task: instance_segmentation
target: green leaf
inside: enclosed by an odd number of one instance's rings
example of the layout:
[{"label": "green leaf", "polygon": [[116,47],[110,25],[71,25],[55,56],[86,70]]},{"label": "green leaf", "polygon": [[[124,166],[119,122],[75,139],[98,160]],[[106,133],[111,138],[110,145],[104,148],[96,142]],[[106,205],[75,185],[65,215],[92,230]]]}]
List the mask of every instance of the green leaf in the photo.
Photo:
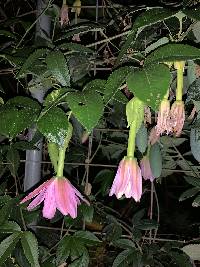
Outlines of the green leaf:
[{"label": "green leaf", "polygon": [[79,209],[82,214],[85,221],[86,222],[91,223],[93,220],[94,211],[94,207],[90,205],[91,206],[89,206],[85,204],[81,204],[79,207]]},{"label": "green leaf", "polygon": [[69,263],[69,267],[88,267],[89,263],[89,255],[86,249],[85,249],[81,257],[77,259],[70,264]]},{"label": "green leaf", "polygon": [[142,230],[146,230],[157,229],[159,225],[158,224],[156,221],[148,219],[144,219],[142,220],[137,224],[135,226],[136,228]]},{"label": "green leaf", "polygon": [[13,233],[13,234],[3,240],[0,244],[0,264],[1,264],[7,259],[14,249],[21,236],[21,233]]},{"label": "green leaf", "polygon": [[134,242],[128,239],[122,238],[121,239],[115,240],[112,242],[114,246],[119,247],[117,248],[128,249],[135,248],[135,246]]},{"label": "green leaf", "polygon": [[27,97],[16,97],[11,99],[4,105],[0,105],[0,118],[1,116],[0,132],[1,134],[12,138],[14,137],[26,128],[27,128],[33,124],[39,114],[40,110],[40,108],[39,104],[35,101]]},{"label": "green leaf", "polygon": [[192,204],[193,207],[200,207],[200,193],[194,200]]},{"label": "green leaf", "polygon": [[120,86],[125,82],[127,76],[130,72],[132,69],[132,67],[126,66],[113,71],[111,75],[109,76],[107,81],[105,85],[104,92],[104,101],[106,105],[114,96],[115,96],[118,91]]},{"label": "green leaf", "polygon": [[145,12],[138,16],[133,25],[133,29],[136,28],[142,28],[153,25],[154,24],[159,22],[163,22],[163,20],[167,19],[175,15],[176,13],[176,11],[172,11],[161,7],[154,7],[152,8],[147,8]]},{"label": "green leaf", "polygon": [[[10,201],[11,199],[12,198],[8,195],[4,195],[0,196],[0,207],[4,205]],[[2,190],[2,187],[0,190],[0,194],[3,194],[5,192],[6,186],[6,184],[4,189],[4,186]],[[2,183],[1,186],[3,185]]]},{"label": "green leaf", "polygon": [[176,11],[172,11],[165,9],[158,7],[160,8],[150,8],[152,9],[147,8],[145,12],[138,16],[133,25],[133,27],[130,33],[127,38],[126,42],[124,43],[118,56],[116,64],[119,64],[120,61],[123,56],[127,51],[129,47],[133,44],[137,37],[140,32],[146,27],[162,21],[171,17],[176,13]]},{"label": "green leaf", "polygon": [[66,28],[65,33],[58,39],[55,41],[59,41],[67,38],[72,36],[76,34],[80,34],[80,33],[82,34],[87,33],[91,31],[94,32],[98,31],[102,31],[103,29],[103,27],[101,27],[98,25],[94,23],[83,24],[79,23],[77,24]]},{"label": "green leaf", "polygon": [[120,225],[116,223],[111,223],[108,225],[103,229],[104,233],[106,233],[106,239],[110,241],[112,241],[116,240],[120,238],[122,234],[122,229]]},{"label": "green leaf", "polygon": [[15,33],[14,35],[12,32],[11,32],[4,30],[0,30],[0,35],[1,35],[15,39],[16,39]]},{"label": "green leaf", "polygon": [[192,9],[185,9],[183,10],[184,14],[188,16],[190,18],[196,20],[200,20],[200,8],[194,8]]},{"label": "green leaf", "polygon": [[191,245],[187,245],[182,248],[182,249],[184,252],[185,253],[193,260],[195,260],[200,261],[200,244],[189,244]]},{"label": "green leaf", "polygon": [[159,47],[168,43],[169,43],[169,38],[165,37],[161,37],[163,38],[158,39],[156,42],[152,43],[148,46],[145,48],[145,54],[149,54],[152,50],[154,50]]},{"label": "green leaf", "polygon": [[138,267],[142,265],[140,265],[141,261],[141,256],[139,252],[136,249],[132,248],[131,249],[127,249],[121,252],[115,259],[113,263],[112,267],[126,267],[132,265],[130,266]]},{"label": "green leaf", "polygon": [[198,187],[199,190],[200,188],[200,177],[196,177],[192,176],[188,177],[189,176],[184,176],[184,178],[186,181],[188,183],[196,187]]},{"label": "green leaf", "polygon": [[42,65],[41,58],[44,58],[48,51],[48,49],[45,49],[41,48],[43,49],[38,49],[31,54],[24,63],[21,68],[17,76],[17,78],[21,78],[26,77],[24,76],[30,73],[32,73],[34,74],[33,70],[32,72],[32,67],[39,69],[37,70],[39,71],[40,69],[43,73],[44,67],[44,65]]},{"label": "green leaf", "polygon": [[65,138],[67,134],[69,125],[67,117],[63,110],[59,109],[61,108],[53,107],[55,108],[52,108],[45,114],[39,119],[38,124],[38,128],[41,133],[51,142],[58,144],[59,146],[63,146]]},{"label": "green leaf", "polygon": [[[195,73],[195,78],[194,82],[190,85],[187,91],[187,98],[186,102],[188,102],[192,101],[194,103],[195,107],[197,110],[198,113],[200,109],[200,89],[199,91],[200,83],[200,78],[197,78],[196,80],[196,75]],[[196,63],[195,65],[195,70],[194,70],[196,74]],[[197,124],[199,124],[198,121],[200,120],[197,120]]]},{"label": "green leaf", "polygon": [[192,128],[190,132],[190,146],[192,154],[197,161],[200,162],[200,129],[196,128]]},{"label": "green leaf", "polygon": [[94,79],[96,80],[93,80],[87,83],[84,87],[83,91],[84,93],[88,92],[86,93],[92,92],[90,93],[94,92],[92,93],[96,92],[101,93],[103,94],[104,92],[106,81],[107,80],[98,79]]},{"label": "green leaf", "polygon": [[155,111],[159,108],[160,102],[161,102],[169,87],[171,80],[171,75],[169,69],[169,68],[164,65],[157,65],[153,66],[147,67],[137,71],[133,72],[129,75],[127,79],[127,83],[129,90],[133,92],[135,96],[139,97],[138,98],[149,106],[151,106]]},{"label": "green leaf", "polygon": [[99,172],[98,173],[95,177],[93,182],[96,183],[100,184],[99,187],[99,192],[104,196],[108,194],[108,191],[111,186],[115,175],[114,171],[108,169],[104,169]]},{"label": "green leaf", "polygon": [[193,266],[189,258],[186,254],[182,253],[179,253],[183,251],[178,252],[174,251],[171,251],[167,254],[169,254],[169,257],[170,255],[173,261],[177,266],[186,267],[191,267]]},{"label": "green leaf", "polygon": [[56,253],[56,260],[57,264],[61,264],[61,263],[65,262],[68,257],[71,256],[72,260],[78,258],[76,257],[80,257],[84,252],[85,248],[81,242],[76,238],[72,236],[65,236],[59,243]]},{"label": "green leaf", "polygon": [[134,214],[132,219],[133,225],[137,225],[141,220],[144,216],[145,214],[145,209],[142,209],[138,211]]},{"label": "green leaf", "polygon": [[8,221],[3,224],[0,224],[0,233],[9,233],[20,232],[21,230],[20,226],[15,222],[13,221]]},{"label": "green leaf", "polygon": [[11,147],[8,151],[6,157],[8,164],[9,162],[8,167],[10,171],[12,176],[17,176],[18,169],[20,164],[20,159],[19,152],[15,149],[14,149]]},{"label": "green leaf", "polygon": [[5,223],[6,219],[7,221],[9,217],[12,212],[13,206],[17,204],[16,203],[17,199],[12,199],[8,201],[0,210],[0,225]]},{"label": "green leaf", "polygon": [[34,234],[28,231],[25,232],[23,232],[23,234],[21,238],[22,248],[23,246],[24,253],[27,259],[28,260],[32,267],[40,267],[38,259],[39,255],[38,244],[37,240]]},{"label": "green leaf", "polygon": [[59,48],[62,50],[71,50],[71,52],[78,52],[82,53],[93,54],[94,52],[93,50],[83,45],[76,43],[64,43],[60,45],[59,44]]},{"label": "green leaf", "polygon": [[179,201],[182,201],[194,196],[195,195],[200,191],[200,188],[199,188],[193,187],[195,188],[191,188],[182,193],[180,197],[179,196]]},{"label": "green leaf", "polygon": [[141,153],[144,153],[146,150],[148,143],[148,136],[147,129],[144,125],[143,122],[139,129],[136,135],[136,145]]},{"label": "green leaf", "polygon": [[64,100],[64,102],[67,95],[70,91],[73,91],[73,89],[69,88],[60,88],[55,90],[54,90],[47,95],[44,101],[43,105],[48,107],[50,106],[52,106],[50,107],[55,106],[59,104]]},{"label": "green leaf", "polygon": [[75,233],[73,237],[75,237],[82,243],[84,244],[82,245],[91,246],[96,245],[101,242],[92,232],[86,231],[79,231],[75,232]]},{"label": "green leaf", "polygon": [[157,144],[157,143],[152,146],[151,145],[149,157],[150,163],[151,168],[153,176],[156,178],[160,177],[162,170],[162,157],[159,144]]},{"label": "green leaf", "polygon": [[70,86],[70,76],[69,71],[66,60],[62,52],[58,51],[54,52],[52,52],[47,55],[46,59],[46,63],[48,68],[51,72],[52,74],[62,86]]},{"label": "green leaf", "polygon": [[67,96],[67,102],[74,115],[77,119],[86,129],[89,133],[95,127],[101,117],[103,113],[103,102],[101,97],[98,93],[94,92],[75,92],[73,93],[69,93]]},{"label": "green leaf", "polygon": [[187,60],[191,60],[200,58],[200,49],[197,48],[189,45],[181,44],[167,44],[157,49],[148,56],[147,57],[144,64],[147,65],[163,62],[180,61]]}]

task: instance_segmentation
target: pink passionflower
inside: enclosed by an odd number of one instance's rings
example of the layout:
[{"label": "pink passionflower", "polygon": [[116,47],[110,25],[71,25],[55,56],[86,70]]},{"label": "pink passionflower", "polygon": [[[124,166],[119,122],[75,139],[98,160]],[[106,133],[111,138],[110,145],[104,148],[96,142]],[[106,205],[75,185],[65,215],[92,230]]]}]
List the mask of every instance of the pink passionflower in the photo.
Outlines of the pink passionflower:
[{"label": "pink passionflower", "polygon": [[64,178],[58,178],[54,177],[49,180],[45,182],[37,188],[32,192],[27,195],[20,203],[23,203],[35,197],[35,199],[28,205],[27,209],[30,210],[34,209],[37,206],[43,201],[44,201],[43,211],[42,212],[44,217],[48,219],[52,219],[56,212],[56,208],[64,215],[69,215],[73,218],[77,218],[77,207],[80,203],[80,199],[84,201],[89,204],[83,197],[79,191],[72,185],[68,179]]},{"label": "pink passionflower", "polygon": [[156,131],[157,135],[160,135],[166,132],[168,134],[170,133],[172,129],[171,130],[170,117],[170,104],[169,100],[165,99],[163,99],[160,105],[160,108],[158,114],[157,120]]},{"label": "pink passionflower", "polygon": [[112,196],[114,193],[118,199],[122,197],[123,194],[127,198],[134,197],[135,201],[139,201],[141,197],[142,193],[142,180],[141,171],[135,158],[130,158],[126,157],[120,162],[117,173],[114,180],[110,191],[109,196]]},{"label": "pink passionflower", "polygon": [[152,171],[150,165],[149,157],[148,156],[144,156],[140,162],[141,173],[143,178],[146,180],[150,180],[152,183],[155,178],[152,173]]},{"label": "pink passionflower", "polygon": [[176,136],[180,136],[183,128],[185,119],[185,115],[184,102],[182,101],[175,101],[172,105],[170,113],[171,113],[171,120],[172,130],[175,134]]}]

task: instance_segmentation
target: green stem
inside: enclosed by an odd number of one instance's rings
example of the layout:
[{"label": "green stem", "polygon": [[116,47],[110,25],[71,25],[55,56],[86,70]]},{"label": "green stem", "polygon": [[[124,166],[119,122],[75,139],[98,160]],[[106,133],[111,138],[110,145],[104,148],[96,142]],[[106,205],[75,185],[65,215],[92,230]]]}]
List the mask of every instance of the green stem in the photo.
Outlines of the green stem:
[{"label": "green stem", "polygon": [[55,176],[59,177],[63,177],[63,173],[64,165],[65,156],[66,148],[62,147],[64,148],[60,148],[59,151],[58,164],[57,171],[57,175]]},{"label": "green stem", "polygon": [[180,61],[182,62],[175,62],[174,65],[177,70],[177,83],[176,96],[176,100],[178,101],[182,101],[183,89],[183,76],[184,66],[184,62]]},{"label": "green stem", "polygon": [[73,128],[70,122],[69,125],[67,133],[63,146],[59,148],[58,160],[57,173],[56,177],[63,177],[64,162],[65,158],[65,153],[67,148],[69,144],[69,142],[72,136]]},{"label": "green stem", "polygon": [[133,158],[134,156],[135,146],[136,130],[136,122],[135,124],[134,120],[130,126],[129,135],[128,142],[127,153],[127,157]]},{"label": "green stem", "polygon": [[66,5],[66,0],[63,0],[63,5]]}]

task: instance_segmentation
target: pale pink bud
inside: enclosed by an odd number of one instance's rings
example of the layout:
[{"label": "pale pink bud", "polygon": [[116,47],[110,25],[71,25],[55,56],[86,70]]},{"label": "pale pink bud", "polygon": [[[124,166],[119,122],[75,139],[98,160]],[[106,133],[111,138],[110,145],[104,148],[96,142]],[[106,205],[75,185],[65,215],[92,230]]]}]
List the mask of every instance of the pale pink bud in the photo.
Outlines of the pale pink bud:
[{"label": "pale pink bud", "polygon": [[136,200],[134,201],[139,201],[141,197],[142,193],[142,180],[141,171],[135,158],[128,158],[126,157],[120,162],[117,173],[114,180],[110,191],[109,196],[112,196],[114,193],[119,200],[124,194],[126,198],[130,198],[132,197]]},{"label": "pale pink bud", "polygon": [[68,8],[69,7],[65,4],[63,4],[61,9],[60,11],[60,15],[61,21],[60,19],[61,26],[66,25],[69,23]]},{"label": "pale pink bud", "polygon": [[185,115],[184,102],[180,100],[179,101],[175,101],[172,105],[170,113],[171,113],[171,119],[172,131],[174,132],[176,136],[180,136],[183,128],[185,119]]},{"label": "pale pink bud", "polygon": [[148,156],[144,156],[140,162],[140,165],[142,176],[145,180],[150,180],[152,183],[155,178],[152,173],[152,171],[150,165],[149,157]]},{"label": "pale pink bud", "polygon": [[170,123],[170,104],[169,100],[165,99],[163,99],[160,105],[160,109],[159,109],[157,121],[156,130],[157,135],[161,135],[161,134],[165,133],[169,134],[172,130]]}]

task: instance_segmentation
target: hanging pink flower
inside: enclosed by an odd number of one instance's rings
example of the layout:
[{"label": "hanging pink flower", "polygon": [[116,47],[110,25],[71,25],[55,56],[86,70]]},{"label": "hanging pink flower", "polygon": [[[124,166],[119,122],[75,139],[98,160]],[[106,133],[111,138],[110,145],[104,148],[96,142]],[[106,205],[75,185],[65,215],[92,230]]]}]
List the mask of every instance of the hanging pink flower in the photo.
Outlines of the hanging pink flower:
[{"label": "hanging pink flower", "polygon": [[152,183],[155,178],[152,173],[152,171],[150,165],[149,157],[148,156],[144,156],[140,162],[140,165],[142,176],[145,180],[150,180]]},{"label": "hanging pink flower", "polygon": [[153,127],[150,132],[149,137],[148,143],[151,145],[152,145],[159,141],[160,137],[161,136],[157,135],[156,129],[157,128]]},{"label": "hanging pink flower", "polygon": [[64,178],[58,178],[54,177],[49,180],[45,182],[27,196],[19,203],[23,203],[35,197],[35,199],[28,205],[27,209],[30,210],[34,209],[37,206],[44,200],[44,205],[42,213],[44,218],[51,219],[55,216],[56,208],[64,215],[69,215],[73,218],[77,218],[77,207],[80,203],[80,199],[84,201],[89,204],[83,197],[79,191],[72,185],[68,179]]},{"label": "hanging pink flower", "polygon": [[185,119],[185,115],[184,102],[180,100],[181,101],[175,101],[172,105],[170,113],[171,113],[171,120],[172,130],[175,134],[176,136],[180,136],[183,128]]},{"label": "hanging pink flower", "polygon": [[172,128],[171,129],[170,118],[170,104],[169,100],[165,99],[163,99],[160,105],[160,109],[159,109],[157,121],[156,130],[157,135],[160,135],[166,132],[168,135],[171,132]]},{"label": "hanging pink flower", "polygon": [[68,8],[69,7],[65,4],[63,4],[61,9],[60,12],[60,17],[61,21],[60,19],[61,27],[64,25],[70,24],[69,23]]},{"label": "hanging pink flower", "polygon": [[126,198],[134,197],[135,201],[139,201],[141,197],[142,193],[142,180],[141,171],[135,158],[131,158],[125,157],[120,163],[118,169],[118,170],[112,185],[109,196],[112,196],[114,193],[118,199],[122,197],[123,193],[124,194]]}]

